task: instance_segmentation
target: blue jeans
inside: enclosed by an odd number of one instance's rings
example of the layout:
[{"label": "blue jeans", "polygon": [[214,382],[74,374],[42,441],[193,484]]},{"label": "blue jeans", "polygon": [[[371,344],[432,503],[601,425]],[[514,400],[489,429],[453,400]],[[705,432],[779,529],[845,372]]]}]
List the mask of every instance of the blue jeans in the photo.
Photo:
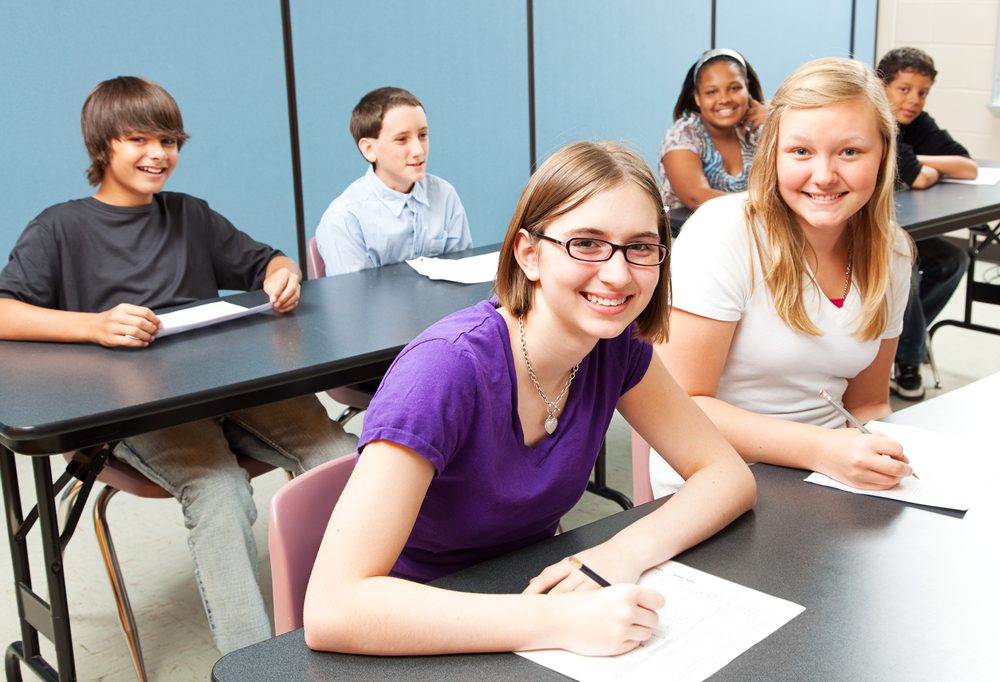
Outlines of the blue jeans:
[{"label": "blue jeans", "polygon": [[215,645],[222,654],[270,638],[272,631],[258,583],[257,549],[252,529],[257,513],[247,472],[238,465],[234,452],[298,473],[356,449],[357,439],[330,419],[314,394],[135,436],[119,444],[114,454],[171,493],[181,504],[197,581]]},{"label": "blue jeans", "polygon": [[948,302],[967,270],[969,257],[966,251],[941,238],[931,238],[917,241],[917,259],[911,279],[910,295],[904,315],[903,328],[900,336],[895,358],[900,364],[919,365],[927,355],[926,340],[927,329]]}]

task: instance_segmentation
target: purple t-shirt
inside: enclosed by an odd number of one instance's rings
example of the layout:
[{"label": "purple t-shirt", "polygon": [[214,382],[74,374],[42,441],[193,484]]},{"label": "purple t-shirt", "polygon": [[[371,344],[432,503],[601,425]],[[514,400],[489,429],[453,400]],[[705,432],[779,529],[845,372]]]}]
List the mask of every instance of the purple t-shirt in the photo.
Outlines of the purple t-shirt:
[{"label": "purple t-shirt", "polygon": [[409,447],[430,461],[436,471],[407,542],[391,573],[420,582],[431,580],[553,535],[560,519],[582,496],[619,397],[639,382],[649,366],[652,350],[650,344],[633,337],[631,327],[616,338],[601,341],[582,361],[555,432],[533,447],[526,446],[516,407],[516,373],[506,325],[492,301],[484,301],[440,320],[409,344],[393,362],[366,414],[358,451],[375,440],[386,440]]}]

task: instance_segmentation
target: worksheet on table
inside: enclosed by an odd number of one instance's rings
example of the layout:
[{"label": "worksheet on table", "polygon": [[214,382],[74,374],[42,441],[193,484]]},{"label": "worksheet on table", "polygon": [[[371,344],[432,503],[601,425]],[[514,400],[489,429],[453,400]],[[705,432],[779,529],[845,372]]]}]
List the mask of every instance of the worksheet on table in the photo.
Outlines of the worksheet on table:
[{"label": "worksheet on table", "polygon": [[225,301],[215,301],[209,303],[157,315],[163,326],[156,336],[159,338],[258,313],[271,309],[271,303],[266,303],[248,308]]},{"label": "worksheet on table", "polygon": [[562,650],[546,650],[516,653],[526,658],[582,682],[613,680],[644,680],[699,681],[708,677],[805,610],[802,606],[717,577],[674,561],[669,561],[644,573],[638,583],[663,593],[666,604],[659,612],[660,621],[651,638],[639,647],[619,656],[589,657]]},{"label": "worksheet on table", "polygon": [[904,478],[893,488],[886,490],[862,490],[817,473],[810,474],[804,481],[849,492],[934,507],[965,511],[972,505],[978,486],[975,480],[977,470],[969,458],[975,452],[988,452],[986,444],[979,444],[958,436],[936,432],[913,426],[875,421],[866,424],[868,430],[889,436],[901,444],[913,470],[919,478],[911,477]]},{"label": "worksheet on table", "polygon": [[499,260],[499,251],[458,259],[420,257],[405,261],[417,272],[433,280],[443,280],[467,284],[491,282],[495,279]]}]

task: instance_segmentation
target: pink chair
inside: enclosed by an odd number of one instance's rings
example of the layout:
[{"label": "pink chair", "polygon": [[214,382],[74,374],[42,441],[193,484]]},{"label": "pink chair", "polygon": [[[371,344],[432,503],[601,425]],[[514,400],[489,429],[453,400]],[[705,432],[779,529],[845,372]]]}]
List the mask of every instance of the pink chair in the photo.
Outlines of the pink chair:
[{"label": "pink chair", "polygon": [[[132,609],[108,522],[107,507],[112,497],[121,491],[143,498],[164,499],[173,497],[170,493],[121,460],[109,456],[95,480],[105,484],[95,499],[93,510],[95,532],[116,604],[119,618],[138,680],[145,682],[147,678],[135,616]],[[248,457],[238,456],[238,462],[252,478],[275,469],[272,465]],[[83,482],[79,481],[67,490],[60,504],[66,518],[82,488]],[[72,462],[77,452],[64,453],[65,460]]]},{"label": "pink chair", "polygon": [[[339,424],[343,425],[356,415],[367,409],[374,393],[369,389],[370,384],[355,384],[327,390],[327,394],[335,401],[346,406],[336,419]],[[307,251],[307,271],[310,279],[318,279],[326,276],[325,265],[318,248],[316,236],[310,238]]]},{"label": "pink chair", "polygon": [[633,428],[632,433],[632,455],[633,501],[636,506],[651,501],[653,497],[650,480],[649,463],[650,446]]},{"label": "pink chair", "polygon": [[279,635],[302,627],[304,601],[309,577],[332,511],[354,468],[355,454],[350,454],[326,463],[298,476],[278,490],[272,497],[270,504],[269,542],[274,610],[275,634]]}]

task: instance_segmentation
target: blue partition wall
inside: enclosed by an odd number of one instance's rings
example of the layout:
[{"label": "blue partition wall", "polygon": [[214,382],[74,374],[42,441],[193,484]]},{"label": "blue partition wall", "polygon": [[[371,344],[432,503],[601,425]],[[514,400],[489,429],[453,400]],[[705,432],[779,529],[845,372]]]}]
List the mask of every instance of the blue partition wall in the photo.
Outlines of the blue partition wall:
[{"label": "blue partition wall", "polygon": [[686,70],[699,54],[709,46],[711,32],[710,3],[651,0],[624,0],[612,3],[601,0],[535,0],[534,5],[535,26],[536,120],[538,161],[565,144],[578,139],[609,139],[625,142],[639,151],[655,172],[660,139],[671,122],[671,111]]},{"label": "blue partition wall", "polygon": [[[699,53],[711,45],[715,9],[715,43],[743,49],[761,74],[768,95],[795,66],[814,56],[850,54],[853,16],[854,54],[868,63],[874,59],[876,0],[791,1],[689,0],[438,0],[422,3],[387,0],[329,2],[291,0],[301,145],[306,237],[310,236],[329,201],[367,168],[347,130],[350,110],[365,91],[390,83],[411,89],[426,104],[432,132],[429,170],[455,184],[467,209],[476,243],[499,241],[530,168],[528,32],[530,10],[533,29],[535,128],[538,161],[569,140],[604,138],[629,142],[655,168],[659,144],[684,74]],[[79,107],[97,81],[120,74],[144,75],[162,84],[177,97],[192,137],[167,188],[199,195],[251,234],[297,256],[280,8],[280,1],[247,3],[235,0],[116,3],[106,0],[74,3],[41,0],[0,5],[0,104],[2,138],[0,256],[5,255],[28,220],[48,205],[90,193],[83,174],[88,163],[79,132]]]},{"label": "blue partition wall", "polygon": [[745,55],[761,78],[765,96],[770,97],[788,74],[802,63],[819,57],[832,56],[851,57],[853,7],[855,56],[870,64],[874,50],[877,0],[830,0],[826,2],[796,2],[789,0],[761,0],[751,3],[740,0],[716,0],[716,46],[737,48]]}]

